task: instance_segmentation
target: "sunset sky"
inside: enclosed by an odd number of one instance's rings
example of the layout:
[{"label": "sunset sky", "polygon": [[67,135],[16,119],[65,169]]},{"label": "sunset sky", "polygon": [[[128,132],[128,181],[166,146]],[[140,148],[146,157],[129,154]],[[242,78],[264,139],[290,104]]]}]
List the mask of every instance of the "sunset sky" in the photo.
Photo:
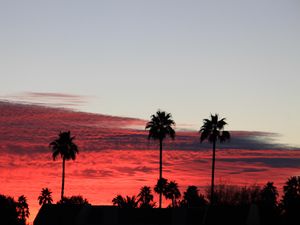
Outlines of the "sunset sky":
[{"label": "sunset sky", "polygon": [[60,130],[71,130],[77,138],[81,153],[75,162],[67,162],[66,195],[81,194],[95,204],[110,204],[115,194],[136,194],[143,184],[154,185],[158,174],[158,153],[156,143],[146,141],[145,123],[158,108],[171,113],[176,123],[177,140],[166,143],[164,170],[167,178],[176,180],[183,189],[191,183],[203,187],[210,182],[210,145],[200,144],[197,132],[202,124],[202,120],[212,113],[218,113],[228,121],[227,129],[232,132],[232,141],[222,146],[218,153],[216,176],[219,181],[241,184],[266,183],[266,176],[281,186],[287,177],[300,174],[300,141],[299,136],[300,116],[300,4],[298,0],[206,1],[151,0],[121,1],[18,1],[0,1],[0,178],[5,180],[0,187],[0,193],[16,197],[22,194],[27,195],[34,216],[38,208],[37,197],[42,187],[49,187],[53,192],[55,201],[59,200],[61,161],[53,162],[48,145]]}]

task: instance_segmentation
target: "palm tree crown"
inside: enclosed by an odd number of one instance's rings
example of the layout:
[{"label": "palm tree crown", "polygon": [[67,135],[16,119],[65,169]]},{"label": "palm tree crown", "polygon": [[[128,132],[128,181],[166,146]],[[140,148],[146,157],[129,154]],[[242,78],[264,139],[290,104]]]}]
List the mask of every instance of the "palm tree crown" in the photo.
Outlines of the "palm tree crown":
[{"label": "palm tree crown", "polygon": [[152,203],[153,199],[153,196],[151,192],[151,188],[148,186],[144,186],[140,189],[140,193],[136,196],[138,197],[138,202],[140,202],[140,208],[153,208],[155,203]]},{"label": "palm tree crown", "polygon": [[166,198],[167,199],[171,199],[172,201],[172,207],[175,208],[176,206],[176,200],[180,198],[181,196],[181,195],[178,185],[175,181],[170,181],[167,185],[166,190],[164,194]]},{"label": "palm tree crown", "polygon": [[169,136],[173,139],[175,138],[175,132],[173,128],[172,128],[175,124],[175,123],[172,118],[172,115],[163,111],[158,110],[156,113],[156,115],[152,115],[151,118],[151,119],[146,125],[146,129],[149,129],[149,133],[148,138],[151,139],[151,138],[155,140],[162,140]]},{"label": "palm tree crown", "polygon": [[71,160],[69,159],[75,160],[76,158],[76,154],[78,153],[78,149],[77,145],[73,143],[73,141],[75,138],[76,137],[71,137],[71,135],[70,131],[66,132],[60,132],[59,137],[59,138],[50,143],[50,147],[51,147],[53,153],[52,154],[53,160],[56,160],[59,154],[63,159],[67,160]]},{"label": "palm tree crown", "polygon": [[199,132],[201,133],[200,140],[202,142],[207,139],[210,143],[213,143],[215,141],[225,142],[225,141],[230,139],[230,134],[228,131],[224,131],[224,127],[227,123],[225,122],[226,118],[222,118],[221,120],[218,120],[218,114],[214,114],[216,115],[211,115],[211,120],[207,119],[204,119],[203,122],[203,126],[201,127]]},{"label": "palm tree crown", "polygon": [[124,196],[118,195],[112,200],[114,206],[116,206],[120,208],[137,208],[138,204],[138,201],[137,201],[135,196],[129,197],[131,196],[122,197]]},{"label": "palm tree crown", "polygon": [[52,195],[52,192],[47,188],[43,188],[39,197],[38,196],[39,204],[39,205],[50,204],[52,204],[53,201],[51,193]]}]

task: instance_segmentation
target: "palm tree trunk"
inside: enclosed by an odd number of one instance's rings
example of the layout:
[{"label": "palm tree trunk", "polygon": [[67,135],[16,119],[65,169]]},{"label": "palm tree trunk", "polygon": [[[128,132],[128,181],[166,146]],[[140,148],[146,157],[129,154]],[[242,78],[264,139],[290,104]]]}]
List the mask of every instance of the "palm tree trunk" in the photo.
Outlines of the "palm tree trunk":
[{"label": "palm tree trunk", "polygon": [[[162,139],[158,140],[160,141],[160,161],[159,176],[159,180],[163,179],[162,178],[162,149],[163,141]],[[159,197],[159,208],[161,208],[162,204],[162,192],[160,192]]]},{"label": "palm tree trunk", "polygon": [[61,202],[63,200],[64,194],[64,186],[65,172],[65,157],[63,157],[62,170],[62,182],[61,197]]},{"label": "palm tree trunk", "polygon": [[212,164],[212,172],[211,187],[211,205],[215,204],[214,203],[214,181],[215,165],[215,158],[216,144],[216,140],[213,140],[213,149]]}]

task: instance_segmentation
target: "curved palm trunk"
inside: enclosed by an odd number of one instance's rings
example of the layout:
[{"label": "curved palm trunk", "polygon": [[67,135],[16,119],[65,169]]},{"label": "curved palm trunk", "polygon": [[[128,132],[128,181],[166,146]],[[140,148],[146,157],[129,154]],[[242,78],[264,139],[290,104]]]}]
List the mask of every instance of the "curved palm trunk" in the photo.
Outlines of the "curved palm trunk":
[{"label": "curved palm trunk", "polygon": [[[162,178],[162,150],[163,140],[161,139],[159,140],[160,144],[160,161],[159,176],[159,180],[163,179]],[[161,208],[162,204],[162,192],[160,192],[159,195],[159,208]]]},{"label": "curved palm trunk", "polygon": [[215,165],[215,158],[216,144],[216,140],[214,140],[213,143],[213,149],[212,164],[212,172],[211,187],[211,205],[215,204],[214,203],[214,181]]},{"label": "curved palm trunk", "polygon": [[64,194],[64,186],[65,172],[65,157],[63,157],[62,170],[62,183],[61,196],[61,200],[63,200]]}]

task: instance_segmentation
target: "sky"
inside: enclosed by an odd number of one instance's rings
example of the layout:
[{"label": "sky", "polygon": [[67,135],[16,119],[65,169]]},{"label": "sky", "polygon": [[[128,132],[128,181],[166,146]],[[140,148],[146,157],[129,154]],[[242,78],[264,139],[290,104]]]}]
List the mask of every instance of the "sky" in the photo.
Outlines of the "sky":
[{"label": "sky", "polygon": [[274,132],[280,134],[280,141],[289,144],[300,145],[297,132],[300,125],[298,118],[300,110],[299,98],[300,68],[299,62],[300,56],[300,1],[267,1],[167,1],[13,1],[1,1],[0,14],[0,72],[1,76],[0,93],[4,100],[16,95],[20,98],[26,92],[73,94],[87,97],[86,102],[77,106],[77,110],[146,119],[158,109],[162,109],[171,112],[179,127],[183,125],[193,129],[199,129],[203,118],[208,117],[210,113],[218,113],[229,120],[230,129]]},{"label": "sky", "polygon": [[[222,117],[226,117],[228,124],[226,128],[232,132],[233,141],[220,150],[219,174],[225,180],[236,184],[265,183],[266,172],[281,185],[286,177],[298,174],[300,113],[300,63],[300,4],[298,0],[208,1],[174,0],[130,1],[65,1],[30,1],[0,0],[0,119],[1,131],[0,144],[0,173],[2,179],[15,178],[0,188],[0,193],[16,196],[26,191],[36,213],[38,207],[35,198],[42,187],[49,186],[57,198],[59,191],[60,162],[52,162],[47,145],[61,129],[69,129],[74,132],[85,154],[81,154],[77,161],[70,163],[70,180],[65,184],[72,186],[70,193],[80,193],[97,203],[109,203],[114,194],[111,190],[122,191],[111,184],[117,184],[128,189],[128,194],[134,194],[143,182],[151,184],[157,164],[156,145],[145,141],[144,123],[159,109],[172,113],[179,134],[177,140],[166,145],[170,168],[165,171],[184,188],[189,182],[204,187],[209,179],[209,145],[199,145],[198,132],[203,119],[216,112]],[[122,168],[110,167],[112,158],[123,164]],[[127,186],[129,176],[135,180],[143,174],[142,180]],[[95,184],[99,189],[99,195],[82,190],[91,189]],[[145,154],[153,160],[145,165],[135,162],[145,162]],[[188,169],[184,160],[192,160],[191,155],[200,161],[191,161]],[[84,179],[86,187],[78,185],[80,179]],[[21,190],[15,186],[21,182],[25,188]],[[32,175],[38,168],[43,168],[39,174]],[[128,158],[128,150],[135,156]],[[20,175],[25,170],[26,180]],[[202,175],[194,177],[194,173]]]}]

